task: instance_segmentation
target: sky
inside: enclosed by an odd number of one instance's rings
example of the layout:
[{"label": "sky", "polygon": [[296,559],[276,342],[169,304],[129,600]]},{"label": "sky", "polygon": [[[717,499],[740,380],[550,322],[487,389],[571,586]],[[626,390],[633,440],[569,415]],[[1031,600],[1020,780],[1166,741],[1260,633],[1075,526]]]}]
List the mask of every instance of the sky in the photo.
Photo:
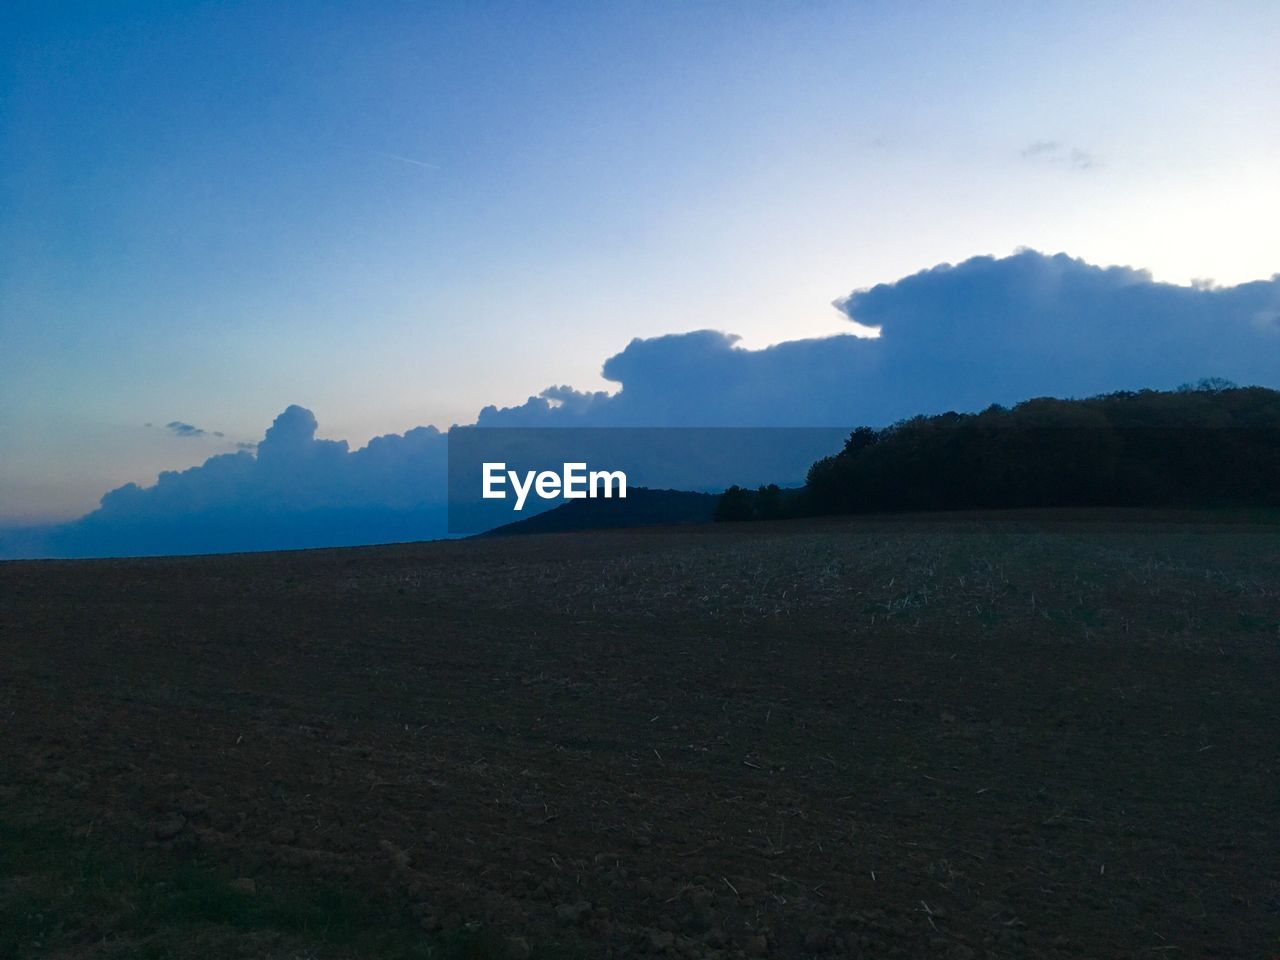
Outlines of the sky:
[{"label": "sky", "polygon": [[616,392],[601,366],[635,341],[706,329],[734,334],[748,350],[860,331],[848,294],[982,254],[1006,257],[1022,247],[1143,269],[1162,284],[1236,286],[1280,272],[1280,4],[701,3],[15,4],[0,11],[0,524],[71,519],[93,509],[106,491],[260,441],[267,424],[293,403],[314,412],[320,435],[361,447],[373,436],[475,421],[482,408],[516,409],[550,385]]}]

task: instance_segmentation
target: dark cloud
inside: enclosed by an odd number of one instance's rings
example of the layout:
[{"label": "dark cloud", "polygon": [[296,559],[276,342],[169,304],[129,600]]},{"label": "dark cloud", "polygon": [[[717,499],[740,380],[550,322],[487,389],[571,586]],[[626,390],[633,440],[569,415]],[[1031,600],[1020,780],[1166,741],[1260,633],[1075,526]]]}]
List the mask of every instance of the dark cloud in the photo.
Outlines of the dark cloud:
[{"label": "dark cloud", "polygon": [[[978,257],[851,293],[835,304],[851,321],[882,330],[878,340],[846,335],[786,342],[760,350],[742,349],[733,335],[710,330],[633,341],[603,364],[604,377],[618,385],[616,392],[583,392],[564,385],[548,387],[519,406],[481,410],[478,425],[667,426],[879,426],[914,414],[977,410],[1039,396],[1071,397],[1147,387],[1169,389],[1213,375],[1244,384],[1280,387],[1280,277],[1230,287],[1159,284],[1143,271],[1024,251],[1006,258]],[[445,436],[430,427],[378,438],[354,452],[344,442],[316,439],[316,417],[294,405],[277,418],[256,448],[217,456],[188,471],[163,473],[152,487],[129,484],[105,495],[98,510],[48,539],[39,552],[63,555],[190,552],[376,542],[434,537],[444,533]]]},{"label": "dark cloud", "polygon": [[[222,439],[225,435],[222,431],[209,431],[185,422],[175,420],[167,423],[164,427],[176,436],[186,438],[196,438],[209,436]],[[152,425],[148,422],[147,427]]]},{"label": "dark cloud", "polygon": [[176,435],[182,437],[201,437],[206,435],[206,431],[190,424],[178,421],[171,421],[165,425],[167,429]]}]

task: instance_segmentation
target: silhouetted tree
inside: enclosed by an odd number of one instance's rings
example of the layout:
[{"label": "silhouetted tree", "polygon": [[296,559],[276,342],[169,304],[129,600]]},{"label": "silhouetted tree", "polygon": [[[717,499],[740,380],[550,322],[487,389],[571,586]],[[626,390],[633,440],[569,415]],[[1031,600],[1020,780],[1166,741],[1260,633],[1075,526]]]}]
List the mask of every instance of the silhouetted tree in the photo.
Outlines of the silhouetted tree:
[{"label": "silhouetted tree", "polygon": [[783,514],[782,494],[780,487],[776,484],[770,484],[766,486],[760,486],[755,494],[754,519],[766,520],[779,519]]},{"label": "silhouetted tree", "polygon": [[734,484],[724,491],[715,509],[714,518],[717,522],[724,521],[743,521],[752,519],[753,508],[751,491]]}]

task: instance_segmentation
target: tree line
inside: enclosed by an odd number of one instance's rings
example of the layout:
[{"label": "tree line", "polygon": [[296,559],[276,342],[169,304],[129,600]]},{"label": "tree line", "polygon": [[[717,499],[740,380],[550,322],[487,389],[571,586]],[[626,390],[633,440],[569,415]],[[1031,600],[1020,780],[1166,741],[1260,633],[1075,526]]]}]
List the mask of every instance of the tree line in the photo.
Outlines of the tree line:
[{"label": "tree line", "polygon": [[1007,409],[996,404],[979,413],[918,416],[881,429],[862,427],[853,431],[841,451],[813,463],[801,490],[730,488],[719,498],[717,520],[767,519],[788,516],[847,513],[1048,507],[1235,507],[1280,506],[1280,392],[1257,387],[1242,388],[1214,378],[1172,391],[1128,391],[1075,400],[1032,399]]}]

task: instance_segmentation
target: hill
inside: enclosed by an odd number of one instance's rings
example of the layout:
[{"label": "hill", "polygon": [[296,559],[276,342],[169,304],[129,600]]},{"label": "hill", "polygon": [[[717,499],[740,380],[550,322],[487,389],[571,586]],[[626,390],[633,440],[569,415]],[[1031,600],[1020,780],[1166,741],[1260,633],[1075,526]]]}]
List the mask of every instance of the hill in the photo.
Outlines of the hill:
[{"label": "hill", "polygon": [[719,498],[717,494],[674,490],[657,490],[639,487],[630,489],[625,499],[586,499],[570,501],[537,515],[501,526],[478,535],[482,537],[504,536],[659,525],[676,525],[709,522],[712,518]]}]

